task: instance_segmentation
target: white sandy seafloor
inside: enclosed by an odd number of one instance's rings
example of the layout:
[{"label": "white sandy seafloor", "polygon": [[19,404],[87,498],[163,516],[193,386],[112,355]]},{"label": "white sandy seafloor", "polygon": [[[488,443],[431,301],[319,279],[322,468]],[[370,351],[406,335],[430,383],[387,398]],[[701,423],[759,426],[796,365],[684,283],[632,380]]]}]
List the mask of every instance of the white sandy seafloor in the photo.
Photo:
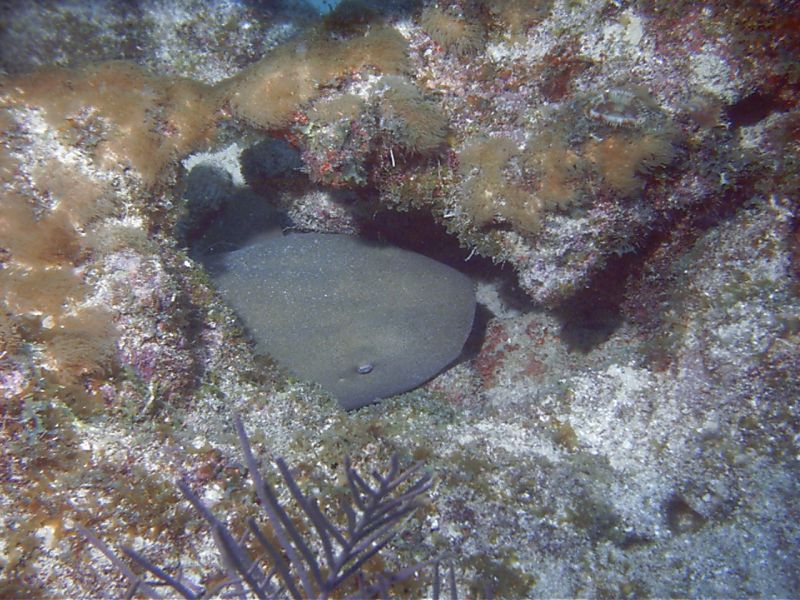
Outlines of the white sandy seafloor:
[{"label": "white sandy seafloor", "polygon": [[[800,440],[788,427],[798,428],[800,353],[794,344],[800,308],[789,245],[797,220],[790,201],[777,192],[758,195],[700,235],[671,262],[660,313],[663,369],[644,359],[646,332],[624,321],[583,353],[565,338],[570,312],[546,311],[508,293],[510,268],[498,267],[476,275],[479,302],[491,312],[481,353],[441,374],[423,388],[347,415],[313,385],[280,375],[267,386],[253,372],[264,365],[254,359],[231,311],[218,303],[203,308],[202,382],[192,395],[154,417],[120,422],[87,419],[81,426],[83,448],[116,463],[132,462],[155,478],[169,482],[191,467],[193,458],[214,449],[227,467],[240,461],[231,425],[232,410],[239,411],[258,448],[333,479],[342,471],[334,459],[350,452],[362,467],[398,448],[410,455],[419,447],[438,482],[412,530],[416,547],[406,540],[386,549],[388,561],[448,554],[455,565],[460,598],[476,580],[502,590],[511,578],[528,577],[530,597],[797,597],[800,593]],[[187,0],[178,4],[146,2],[154,27],[149,28],[143,62],[154,69],[216,82],[236,71],[238,58],[273,46],[294,30],[292,23],[247,27],[241,48],[193,57],[191,45],[170,22],[195,22],[199,4]],[[121,596],[125,584],[100,553],[61,537],[45,526],[36,535],[44,542],[35,577],[48,583],[47,597]],[[174,263],[196,275],[201,268],[172,247],[147,255],[121,250],[104,259],[109,278],[134,291],[178,286]],[[126,541],[171,568],[189,546],[181,565],[194,578],[217,560],[211,535],[196,523],[181,550],[174,550],[154,533],[130,535]],[[728,97],[736,90],[711,51],[695,56],[693,70],[703,87]],[[243,185],[237,161],[242,148],[234,142],[184,160],[184,167],[210,163],[232,173],[235,186]],[[202,486],[203,499],[220,514],[234,503],[219,471]],[[293,199],[300,221],[331,201],[323,190]],[[243,3],[218,2],[208,11],[228,20],[248,11]],[[10,527],[18,507],[0,493],[0,529]],[[101,12],[90,17],[100,30],[118,32],[119,21]],[[742,128],[743,146],[758,145],[760,127]],[[120,346],[129,349],[140,342],[139,332],[122,331]],[[604,30],[606,36],[636,37],[636,19],[626,31]],[[47,27],[46,2],[29,9]],[[156,429],[165,422],[177,426],[166,442]],[[70,490],[75,506],[95,490]],[[600,31],[585,52],[599,58]],[[0,560],[14,553],[0,533]],[[26,29],[18,20],[7,39],[22,37]],[[61,10],[84,14],[78,4],[64,3]],[[492,363],[483,374],[475,362]],[[98,297],[111,297],[101,286]]]}]

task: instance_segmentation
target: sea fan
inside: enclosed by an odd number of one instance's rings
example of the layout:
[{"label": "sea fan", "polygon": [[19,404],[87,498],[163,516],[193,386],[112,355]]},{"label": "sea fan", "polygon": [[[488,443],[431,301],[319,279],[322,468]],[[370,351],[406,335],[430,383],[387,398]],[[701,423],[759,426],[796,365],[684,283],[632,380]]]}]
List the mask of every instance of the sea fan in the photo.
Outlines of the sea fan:
[{"label": "sea fan", "polygon": [[[411,577],[429,563],[416,564],[398,571],[380,573],[369,584],[361,567],[388,544],[419,505],[420,496],[432,485],[430,474],[419,474],[419,463],[402,473],[396,456],[392,458],[389,470],[385,475],[373,472],[374,484],[368,483],[346,459],[345,466],[350,498],[340,502],[346,525],[340,526],[323,514],[316,501],[302,492],[284,460],[278,457],[275,462],[289,491],[302,512],[302,524],[291,518],[279,501],[275,490],[264,478],[259,470],[242,422],[237,415],[235,423],[244,458],[262,508],[266,514],[273,534],[272,541],[251,516],[246,522],[256,544],[269,558],[268,564],[251,557],[245,546],[245,539],[237,540],[223,522],[218,519],[183,480],[177,484],[182,493],[209,525],[228,576],[226,580],[210,588],[171,575],[131,548],[122,546],[124,553],[158,580],[148,581],[136,574],[103,542],[87,529],[78,524],[77,530],[125,575],[130,584],[128,598],[135,594],[155,598],[161,597],[154,587],[164,584],[185,598],[198,599],[220,595],[265,598],[326,598],[335,592],[341,593],[344,583],[356,578],[359,597],[387,596],[392,585]],[[432,561],[435,566],[433,593],[438,596],[438,562]]]}]

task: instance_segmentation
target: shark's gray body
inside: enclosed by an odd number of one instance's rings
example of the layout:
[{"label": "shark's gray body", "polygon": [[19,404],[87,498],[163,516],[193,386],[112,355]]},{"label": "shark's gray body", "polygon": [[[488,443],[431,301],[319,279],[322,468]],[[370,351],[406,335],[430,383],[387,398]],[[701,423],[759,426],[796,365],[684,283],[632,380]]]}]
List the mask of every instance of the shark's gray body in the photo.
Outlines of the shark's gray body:
[{"label": "shark's gray body", "polygon": [[460,272],[427,257],[395,247],[379,245],[346,235],[322,234],[292,234],[267,238],[217,258],[211,274],[224,298],[238,314],[255,341],[259,352],[268,354],[299,377],[318,382],[348,410],[412,389],[428,380],[457,358],[471,329],[475,308],[474,284]]}]

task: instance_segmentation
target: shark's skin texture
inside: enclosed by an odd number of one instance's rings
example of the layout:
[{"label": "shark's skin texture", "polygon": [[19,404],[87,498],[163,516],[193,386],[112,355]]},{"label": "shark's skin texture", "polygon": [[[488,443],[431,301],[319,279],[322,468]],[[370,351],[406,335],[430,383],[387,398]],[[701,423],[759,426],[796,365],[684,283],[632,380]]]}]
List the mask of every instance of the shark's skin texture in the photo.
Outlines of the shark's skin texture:
[{"label": "shark's skin texture", "polygon": [[218,256],[211,266],[212,277],[224,299],[237,313],[254,339],[258,353],[268,354],[300,378],[315,381],[336,398],[344,409],[355,409],[421,385],[456,360],[472,327],[475,308],[474,283],[455,269],[419,254],[343,235],[325,234],[291,234],[264,238],[241,249]]}]

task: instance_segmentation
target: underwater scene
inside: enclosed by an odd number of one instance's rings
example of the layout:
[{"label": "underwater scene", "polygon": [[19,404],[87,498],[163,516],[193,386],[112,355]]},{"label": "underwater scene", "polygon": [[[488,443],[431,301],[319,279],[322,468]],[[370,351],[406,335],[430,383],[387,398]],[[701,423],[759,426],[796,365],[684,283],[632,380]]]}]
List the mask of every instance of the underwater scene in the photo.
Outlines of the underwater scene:
[{"label": "underwater scene", "polygon": [[651,0],[0,0],[0,598],[797,598],[800,593],[800,13],[794,1]]}]

